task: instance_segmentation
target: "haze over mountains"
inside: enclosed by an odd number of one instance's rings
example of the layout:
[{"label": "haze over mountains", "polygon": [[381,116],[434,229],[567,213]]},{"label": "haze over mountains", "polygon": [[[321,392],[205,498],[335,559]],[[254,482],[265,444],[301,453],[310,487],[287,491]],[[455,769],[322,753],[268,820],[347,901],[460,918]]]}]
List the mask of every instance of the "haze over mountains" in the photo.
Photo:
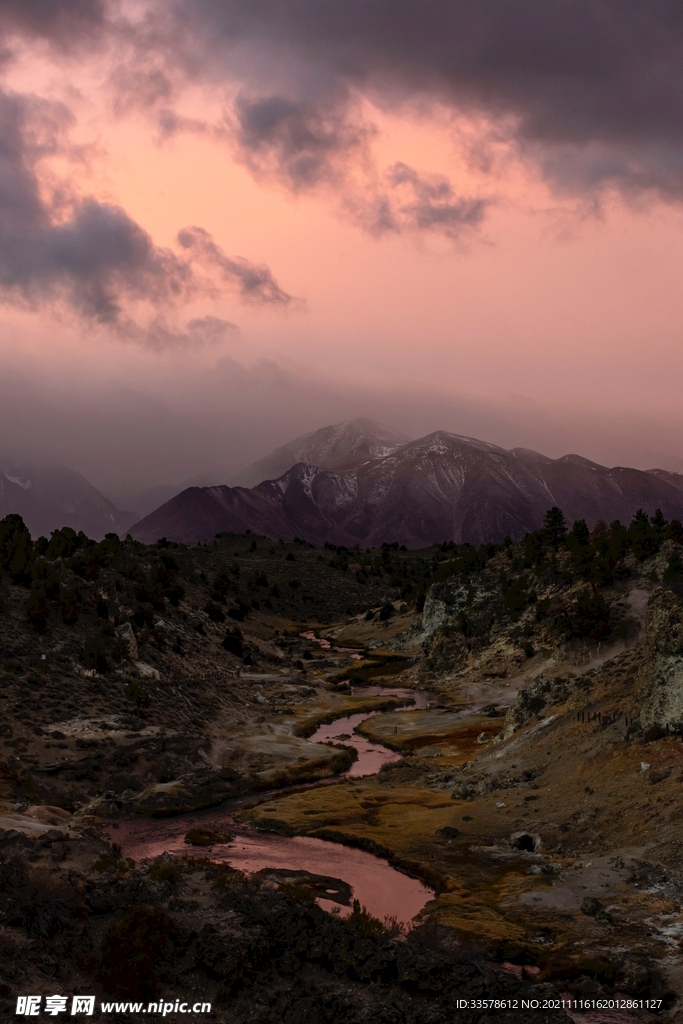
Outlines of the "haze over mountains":
[{"label": "haze over mountains", "polygon": [[44,535],[49,537],[51,531],[66,526],[82,531],[95,540],[100,540],[109,532],[124,535],[137,517],[131,512],[121,511],[80,474],[66,467],[18,464],[9,460],[0,460],[0,518],[12,513],[21,515],[33,537]]},{"label": "haze over mountains", "polygon": [[[445,540],[478,543],[501,540],[506,534],[517,540],[541,524],[546,509],[559,504],[570,521],[584,517],[591,526],[599,519],[629,521],[638,506],[651,513],[659,507],[667,518],[683,518],[683,475],[660,470],[644,471],[620,467],[609,469],[572,454],[555,460],[525,448],[508,449],[440,430],[412,442],[368,420],[353,420],[302,436],[244,471],[238,479],[255,482],[262,473],[279,473],[252,486],[189,487],[136,524],[130,531],[135,538],[150,543],[162,537],[187,544],[214,538],[216,533],[253,531],[277,539],[298,537],[313,543],[376,545],[386,541],[418,547]],[[296,461],[283,471],[288,459]]]},{"label": "haze over mountains", "polygon": [[298,463],[302,463],[331,471],[343,470],[347,466],[361,465],[366,461],[390,455],[401,445],[409,442],[411,438],[365,418],[357,418],[304,434],[243,470],[228,481],[231,486],[253,487],[265,480],[277,479]]},{"label": "haze over mountains", "polygon": [[[620,467],[610,469],[573,454],[555,460],[522,447],[508,450],[486,442],[439,430],[415,441],[367,419],[354,419],[302,435],[232,477],[226,484],[151,487],[142,506],[123,512],[79,474],[63,467],[29,465],[0,459],[0,517],[12,512],[21,514],[34,537],[68,525],[98,540],[110,531],[151,543],[162,537],[186,543],[212,539],[216,533],[253,531],[276,539],[299,537],[310,542],[370,546],[393,540],[412,548],[451,539],[474,544],[500,540],[506,535],[517,540],[540,525],[546,510],[557,503],[570,521],[584,517],[591,526],[597,519],[629,521],[638,506],[651,513],[659,506],[666,517],[683,519],[683,475],[659,469],[644,471]],[[194,478],[202,483],[213,476],[209,471]]]}]

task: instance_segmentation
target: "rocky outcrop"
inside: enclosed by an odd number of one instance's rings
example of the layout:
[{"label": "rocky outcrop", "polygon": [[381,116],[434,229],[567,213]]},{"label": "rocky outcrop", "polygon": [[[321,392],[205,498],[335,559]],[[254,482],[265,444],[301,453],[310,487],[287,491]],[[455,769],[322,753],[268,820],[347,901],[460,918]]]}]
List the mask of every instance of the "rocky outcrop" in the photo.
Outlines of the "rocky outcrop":
[{"label": "rocky outcrop", "polygon": [[137,641],[132,626],[130,622],[125,622],[117,627],[115,631],[116,636],[126,648],[128,658],[134,661],[138,659],[139,653]]},{"label": "rocky outcrop", "polygon": [[565,678],[550,679],[539,675],[528,688],[519,690],[515,703],[507,712],[503,729],[501,733],[493,742],[499,742],[507,740],[516,732],[536,720],[547,719],[553,714],[548,710],[552,705],[564,703],[568,698],[571,691],[571,684]]},{"label": "rocky outcrop", "polygon": [[657,589],[649,600],[646,624],[645,657],[636,679],[637,702],[642,726],[683,724],[683,604],[671,591]]},{"label": "rocky outcrop", "polygon": [[215,806],[232,797],[239,795],[244,789],[242,778],[238,772],[229,768],[212,769],[208,768],[186,774],[169,783],[154,783],[127,801],[127,806],[139,814],[151,817],[169,817]]},{"label": "rocky outcrop", "polygon": [[428,636],[432,634],[457,611],[466,608],[468,597],[468,588],[450,583],[439,583],[430,587],[427,593],[423,610],[422,625],[424,633]]}]

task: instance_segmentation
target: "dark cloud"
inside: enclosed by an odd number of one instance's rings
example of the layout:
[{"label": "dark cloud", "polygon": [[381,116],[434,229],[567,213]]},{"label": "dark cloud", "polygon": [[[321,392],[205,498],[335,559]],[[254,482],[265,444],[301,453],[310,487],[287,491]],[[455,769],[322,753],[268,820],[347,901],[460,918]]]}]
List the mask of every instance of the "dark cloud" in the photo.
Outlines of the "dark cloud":
[{"label": "dark cloud", "polygon": [[192,258],[212,270],[217,270],[224,281],[236,285],[243,299],[258,304],[271,304],[285,306],[293,302],[292,297],[281,288],[266,265],[255,265],[240,257],[229,258],[214,241],[209,233],[200,227],[188,227],[179,232],[178,239],[181,246],[190,252]]},{"label": "dark cloud", "polygon": [[473,0],[432,0],[428,5],[414,0],[347,0],[339,4],[310,0],[178,0],[160,5],[158,43],[185,73],[216,82],[222,74],[263,99],[237,102],[239,137],[248,154],[273,153],[294,182],[319,179],[346,137],[354,140],[360,126],[348,102],[352,90],[368,96],[381,105],[397,105],[419,96],[447,104],[455,111],[483,114],[496,125],[496,138],[507,137],[559,187],[585,192],[608,187],[640,192],[654,190],[667,197],[680,198],[683,193],[683,94],[679,84],[683,62],[683,7],[674,0]]},{"label": "dark cloud", "polygon": [[18,33],[44,39],[61,48],[68,50],[85,41],[90,42],[100,36],[107,23],[105,0],[0,0],[0,32],[4,35]]},{"label": "dark cloud", "polygon": [[142,298],[157,301],[181,294],[190,285],[191,269],[171,252],[155,246],[148,234],[119,207],[87,199],[72,200],[67,218],[54,219],[56,213],[41,195],[37,166],[42,157],[59,152],[62,133],[71,118],[63,106],[25,96],[0,93],[0,286],[8,296],[33,304],[62,294],[85,316],[110,325],[120,319],[122,298]]},{"label": "dark cloud", "polygon": [[[62,297],[84,317],[141,341],[146,332],[130,318],[129,305],[139,301],[165,311],[199,295],[216,294],[216,284],[205,272],[212,270],[250,302],[284,304],[291,301],[266,266],[226,256],[207,232],[193,226],[179,235],[183,256],[154,244],[150,236],[119,207],[89,198],[59,196],[52,205],[41,192],[39,177],[40,159],[62,152],[63,136],[71,121],[70,112],[62,105],[30,97],[0,92],[0,288],[6,301],[18,301],[32,306]],[[216,341],[217,319],[193,320],[188,328],[177,333],[154,319],[147,331],[147,344],[164,348],[175,336],[180,343]]]},{"label": "dark cloud", "polygon": [[345,93],[324,104],[296,101],[276,95],[254,99],[240,93],[235,103],[236,139],[243,157],[253,170],[267,173],[275,171],[296,191],[315,186],[323,182],[338,181],[340,177],[340,164],[344,165],[362,150],[372,132],[371,127],[351,121],[348,117],[349,98]]},{"label": "dark cloud", "polygon": [[477,227],[483,219],[489,201],[481,199],[464,198],[456,196],[449,180],[441,175],[422,175],[404,163],[399,162],[392,167],[387,175],[389,185],[400,193],[403,186],[407,186],[408,196],[403,199],[395,199],[394,220],[417,230],[437,230],[454,237],[460,235],[463,229]]}]

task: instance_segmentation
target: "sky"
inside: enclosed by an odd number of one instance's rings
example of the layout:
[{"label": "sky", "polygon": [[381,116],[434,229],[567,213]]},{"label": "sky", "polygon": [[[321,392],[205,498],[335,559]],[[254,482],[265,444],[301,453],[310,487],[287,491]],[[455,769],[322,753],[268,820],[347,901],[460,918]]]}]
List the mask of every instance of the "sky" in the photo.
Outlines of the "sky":
[{"label": "sky", "polygon": [[683,260],[683,9],[668,0],[391,0],[127,0],[0,0],[0,454],[62,462],[82,472],[115,499],[142,488],[218,473],[226,476],[304,431],[364,415],[416,437],[440,428],[558,457],[573,451],[602,463],[683,470],[683,289],[679,286]]}]

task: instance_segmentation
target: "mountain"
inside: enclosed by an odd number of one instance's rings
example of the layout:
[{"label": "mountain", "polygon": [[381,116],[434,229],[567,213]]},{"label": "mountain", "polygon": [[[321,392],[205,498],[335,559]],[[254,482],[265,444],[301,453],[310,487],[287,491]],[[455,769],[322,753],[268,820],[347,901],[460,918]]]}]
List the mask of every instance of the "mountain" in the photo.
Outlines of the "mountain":
[{"label": "mountain", "polygon": [[355,467],[367,461],[385,457],[410,440],[406,436],[365,418],[358,418],[333,425],[327,426],[299,437],[243,470],[230,479],[231,486],[253,487],[265,480],[272,480],[281,476],[299,462],[325,470],[338,471],[348,466]]},{"label": "mountain", "polygon": [[151,543],[162,537],[186,543],[210,539],[220,532],[242,533],[247,529],[274,538],[290,539],[296,536],[317,544],[329,541],[338,544],[372,546],[395,541],[414,548],[449,539],[475,544],[501,540],[506,534],[515,540],[541,525],[546,509],[559,504],[569,521],[585,517],[590,526],[600,519],[629,521],[639,506],[651,513],[659,506],[666,517],[683,519],[683,476],[662,471],[643,471],[619,467],[610,469],[573,454],[556,460],[526,449],[507,450],[479,440],[440,431],[402,445],[385,455],[367,459],[365,450],[338,473],[299,463],[276,479],[265,481],[252,488],[222,486],[186,489],[134,526],[130,532],[137,539]]},{"label": "mountain", "polygon": [[93,539],[100,540],[109,532],[124,534],[136,519],[134,513],[121,511],[82,476],[76,472],[64,467],[24,465],[5,460],[0,462],[0,518],[12,513],[21,515],[33,537],[44,535],[49,537],[51,531],[67,526],[84,532]]}]

